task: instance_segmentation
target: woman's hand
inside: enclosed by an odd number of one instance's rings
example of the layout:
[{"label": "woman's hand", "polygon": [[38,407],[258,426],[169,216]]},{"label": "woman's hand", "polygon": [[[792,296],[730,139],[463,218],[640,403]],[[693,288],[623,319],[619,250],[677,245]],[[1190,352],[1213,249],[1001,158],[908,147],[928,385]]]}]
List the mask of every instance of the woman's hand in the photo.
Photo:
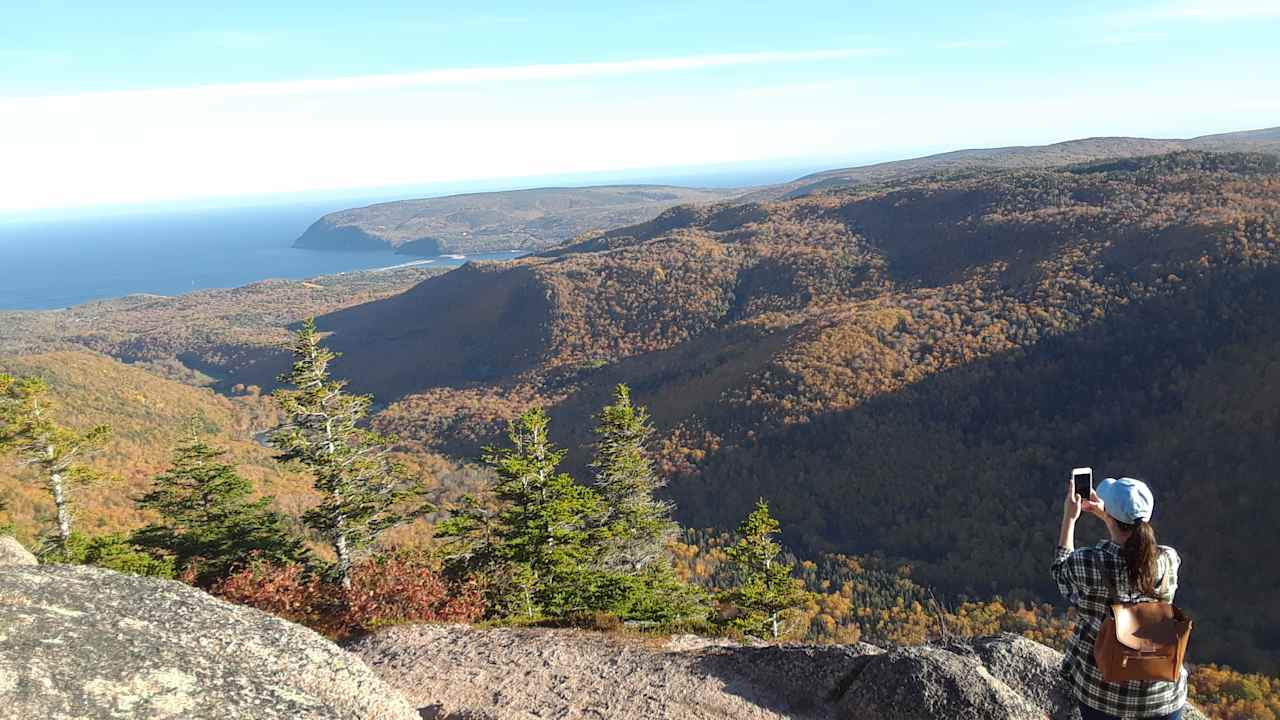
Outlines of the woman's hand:
[{"label": "woman's hand", "polygon": [[[1067,483],[1067,493],[1064,501],[1063,510],[1063,523],[1074,523],[1079,517],[1085,505],[1088,505],[1090,501],[1085,501],[1075,492],[1074,478],[1068,478]],[[1090,493],[1096,498],[1096,493]]]},{"label": "woman's hand", "polygon": [[1091,490],[1090,498],[1081,503],[1083,511],[1096,516],[1100,519],[1103,519],[1105,514],[1105,507],[1104,503],[1099,497],[1096,492]]}]

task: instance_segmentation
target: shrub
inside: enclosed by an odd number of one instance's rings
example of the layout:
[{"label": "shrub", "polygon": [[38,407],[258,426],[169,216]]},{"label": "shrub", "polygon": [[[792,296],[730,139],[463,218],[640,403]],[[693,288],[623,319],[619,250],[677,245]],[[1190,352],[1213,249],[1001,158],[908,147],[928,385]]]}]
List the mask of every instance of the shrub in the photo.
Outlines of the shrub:
[{"label": "shrub", "polygon": [[611,613],[599,611],[583,611],[568,614],[564,618],[545,623],[548,627],[563,627],[609,633],[621,631],[625,624],[619,617]]},{"label": "shrub", "polygon": [[309,572],[305,566],[298,564],[275,565],[262,561],[256,561],[249,566],[215,583],[209,592],[231,602],[255,608],[277,616],[324,632],[327,618],[333,615],[333,607],[325,607],[337,599],[319,575]]},{"label": "shrub", "polygon": [[392,624],[420,622],[472,622],[484,615],[483,593],[474,581],[452,582],[445,581],[425,559],[411,556],[367,560],[354,566],[350,574],[351,586],[345,589],[337,579],[327,579],[298,564],[276,565],[259,561],[215,584],[210,592],[232,602],[252,607],[307,626],[331,637],[345,637]]},{"label": "shrub", "polygon": [[126,536],[120,533],[114,533],[92,537],[73,531],[66,540],[64,547],[59,548],[56,543],[49,543],[39,557],[42,563],[89,565],[131,574],[167,578],[172,578],[176,575],[172,558],[152,555],[130,544]]},{"label": "shrub", "polygon": [[352,630],[367,630],[390,624],[417,622],[473,622],[484,614],[485,607],[481,590],[474,581],[455,583],[446,582],[424,559],[406,556],[366,561],[356,566],[353,571],[351,587],[343,593],[343,624]]},{"label": "shrub", "polygon": [[705,594],[700,590],[680,580],[669,565],[658,561],[636,573],[602,573],[598,579],[593,598],[597,607],[628,621],[661,625],[704,619],[709,612]]}]

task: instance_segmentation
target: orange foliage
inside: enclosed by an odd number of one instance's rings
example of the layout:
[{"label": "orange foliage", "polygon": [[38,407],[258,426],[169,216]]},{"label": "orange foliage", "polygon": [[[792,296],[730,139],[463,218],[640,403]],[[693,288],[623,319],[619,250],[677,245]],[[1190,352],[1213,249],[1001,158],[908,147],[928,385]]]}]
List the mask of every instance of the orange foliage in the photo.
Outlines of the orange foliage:
[{"label": "orange foliage", "polygon": [[260,563],[222,580],[211,589],[212,593],[234,603],[250,606],[307,626],[332,637],[344,637],[391,624],[418,622],[472,622],[482,618],[485,608],[482,593],[474,582],[451,583],[443,579],[430,564],[418,558],[402,556],[364,561],[353,570],[351,588],[344,588],[295,564],[279,567]]}]

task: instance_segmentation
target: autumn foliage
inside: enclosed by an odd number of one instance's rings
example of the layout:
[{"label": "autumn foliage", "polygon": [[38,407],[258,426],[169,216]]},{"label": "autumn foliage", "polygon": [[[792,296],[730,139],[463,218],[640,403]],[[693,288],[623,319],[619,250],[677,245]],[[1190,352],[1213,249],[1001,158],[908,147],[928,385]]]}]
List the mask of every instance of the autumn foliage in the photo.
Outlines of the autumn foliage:
[{"label": "autumn foliage", "polygon": [[[454,451],[485,442],[518,397],[548,408],[570,473],[587,461],[588,417],[610,386],[625,381],[652,413],[667,491],[686,526],[729,528],[764,496],[790,542],[804,553],[886,554],[912,559],[918,579],[954,597],[1017,593],[1027,604],[1057,597],[1043,564],[1054,539],[1052,492],[1061,473],[1086,462],[1109,474],[1142,476],[1156,489],[1160,540],[1202,558],[1179,597],[1202,620],[1197,657],[1256,671],[1280,673],[1280,653],[1268,629],[1280,623],[1280,575],[1254,572],[1256,547],[1276,546],[1280,496],[1273,492],[1277,426],[1274,358],[1280,346],[1280,163],[1270,155],[1183,153],[1061,168],[967,172],[760,203],[676,208],[643,225],[607,231],[543,254],[436,278],[401,296],[321,319],[349,364],[376,369],[367,387],[394,401],[375,421],[416,449]],[[482,419],[459,432],[452,418]]]},{"label": "autumn foliage", "polygon": [[1209,716],[1218,720],[1275,720],[1280,717],[1280,678],[1238,672],[1225,667],[1210,664],[1192,668],[1189,680],[1193,698]]},{"label": "autumn foliage", "polygon": [[350,587],[346,588],[298,564],[276,565],[257,563],[230,576],[214,586],[210,592],[231,602],[252,607],[312,628],[331,637],[344,637],[392,624],[416,622],[471,622],[482,618],[485,609],[482,592],[473,582],[451,582],[446,580],[424,559],[405,555],[364,561],[353,568]]},{"label": "autumn foliage", "polygon": [[[373,419],[376,430],[402,435],[409,453],[473,457],[525,408],[546,407],[570,475],[588,468],[592,415],[615,384],[627,383],[655,420],[656,466],[685,526],[731,528],[760,496],[769,500],[810,598],[787,630],[808,641],[898,644],[1015,631],[1059,648],[1072,629],[1047,574],[1060,473],[1083,462],[1150,480],[1160,499],[1159,536],[1190,559],[1179,599],[1197,618],[1193,660],[1225,662],[1250,671],[1280,673],[1280,573],[1259,571],[1259,549],[1280,545],[1280,495],[1274,491],[1280,448],[1280,160],[1264,155],[1183,153],[1056,168],[964,172],[758,203],[674,208],[651,222],[601,233],[516,262],[472,264],[390,297],[389,288],[265,286],[157,301],[123,301],[51,315],[0,318],[0,349],[90,348],[149,365],[128,368],[79,352],[0,361],[9,372],[47,374],[85,421],[106,421],[120,431],[104,453],[113,466],[144,466],[168,440],[151,429],[200,409],[254,478],[295,516],[315,501],[250,441],[244,417],[267,417],[255,388],[231,400],[152,378],[178,356],[232,383],[266,383],[279,365],[283,325],[307,312],[383,298],[319,318],[359,392],[373,391],[390,404]],[[339,635],[411,619],[479,617],[477,589],[443,584],[428,564],[388,560],[345,593],[299,566],[249,568],[219,584],[220,594]],[[1275,720],[1280,694],[1274,678],[1207,665],[1193,667],[1194,696],[1217,718]],[[674,548],[680,578],[716,592],[730,584],[727,533],[689,531]],[[141,524],[125,493],[104,494],[92,513],[105,528]],[[438,480],[441,506],[492,479],[471,467]],[[20,530],[36,525],[41,507],[31,495],[9,490],[10,510]]]}]

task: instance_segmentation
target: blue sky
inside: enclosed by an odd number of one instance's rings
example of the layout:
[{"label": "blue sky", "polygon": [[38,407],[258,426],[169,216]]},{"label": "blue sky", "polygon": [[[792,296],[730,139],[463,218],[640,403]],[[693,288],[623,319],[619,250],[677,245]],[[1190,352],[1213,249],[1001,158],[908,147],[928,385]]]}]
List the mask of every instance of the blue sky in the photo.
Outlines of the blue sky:
[{"label": "blue sky", "polygon": [[1041,143],[1092,135],[1181,136],[1280,125],[1280,0],[1154,0],[1132,3],[930,2],[650,2],[638,3],[312,3],[32,2],[7,7],[0,28],[0,151],[8,170],[0,176],[0,212],[117,203],[171,202],[180,199],[696,165],[802,159],[834,166],[971,146]]}]

